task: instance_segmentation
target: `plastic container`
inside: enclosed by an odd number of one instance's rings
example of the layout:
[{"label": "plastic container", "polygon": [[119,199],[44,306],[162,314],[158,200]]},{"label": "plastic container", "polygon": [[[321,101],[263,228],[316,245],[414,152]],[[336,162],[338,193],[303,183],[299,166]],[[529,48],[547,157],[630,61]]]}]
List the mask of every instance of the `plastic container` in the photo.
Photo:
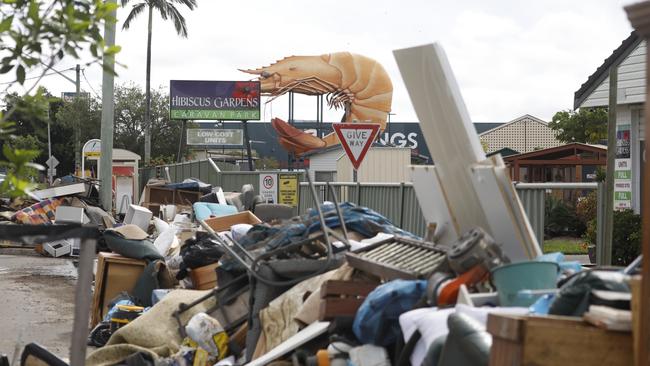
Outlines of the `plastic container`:
[{"label": "plastic container", "polygon": [[557,287],[556,283],[559,267],[556,263],[548,262],[529,261],[527,262],[519,262],[498,267],[492,270],[492,280],[498,291],[499,295],[500,306],[514,306],[527,307],[531,305],[536,301],[536,297],[517,296],[521,290],[536,290],[553,289]]}]

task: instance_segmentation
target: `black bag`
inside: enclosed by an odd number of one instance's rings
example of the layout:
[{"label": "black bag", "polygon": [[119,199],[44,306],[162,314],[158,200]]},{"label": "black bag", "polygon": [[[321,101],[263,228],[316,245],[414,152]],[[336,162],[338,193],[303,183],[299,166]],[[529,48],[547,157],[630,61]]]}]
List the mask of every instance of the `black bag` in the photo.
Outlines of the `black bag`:
[{"label": "black bag", "polygon": [[218,262],[225,253],[218,243],[211,238],[208,233],[200,232],[196,232],[196,238],[188,239],[185,244],[181,249],[180,254],[183,259],[182,263],[180,265],[180,270],[176,277],[179,281],[188,276],[188,269],[194,269]]},{"label": "black bag", "polygon": [[588,310],[592,298],[591,294],[592,290],[600,290],[622,292],[631,292],[626,280],[626,275],[621,272],[615,271],[593,270],[580,272],[567,280],[565,284],[561,287],[559,292],[551,304],[549,311],[550,315],[581,316]]}]

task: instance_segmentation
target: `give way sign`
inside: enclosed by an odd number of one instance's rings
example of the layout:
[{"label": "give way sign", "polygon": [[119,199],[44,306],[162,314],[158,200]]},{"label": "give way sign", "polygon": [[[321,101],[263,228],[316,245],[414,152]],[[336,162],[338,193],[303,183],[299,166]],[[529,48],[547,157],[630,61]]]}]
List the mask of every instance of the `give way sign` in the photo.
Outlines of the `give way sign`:
[{"label": "give way sign", "polygon": [[359,167],[370,147],[377,137],[379,130],[379,125],[372,123],[337,123],[332,125],[341,143],[355,170],[358,170]]}]

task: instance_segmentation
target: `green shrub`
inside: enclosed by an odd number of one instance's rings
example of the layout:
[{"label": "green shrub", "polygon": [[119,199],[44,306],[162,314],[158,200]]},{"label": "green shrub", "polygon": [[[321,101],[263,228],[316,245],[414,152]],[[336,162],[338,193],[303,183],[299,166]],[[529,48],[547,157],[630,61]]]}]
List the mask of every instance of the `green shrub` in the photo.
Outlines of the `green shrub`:
[{"label": "green shrub", "polygon": [[[613,231],[612,262],[613,265],[624,266],[628,264],[638,256],[641,252],[641,216],[635,213],[631,210],[624,210],[622,211],[615,211],[613,217]],[[590,244],[595,245],[597,238],[597,219],[592,219],[588,224],[583,238]]]},{"label": "green shrub", "polygon": [[597,213],[597,208],[598,202],[597,191],[594,190],[585,196],[579,198],[576,207],[576,214],[577,216],[586,227],[590,221],[596,219]]},{"label": "green shrub", "polygon": [[584,233],[586,225],[579,219],[576,213],[576,209],[572,206],[567,204],[563,201],[554,197],[548,196],[545,202],[545,234],[550,237],[554,237],[566,235],[579,237]]}]

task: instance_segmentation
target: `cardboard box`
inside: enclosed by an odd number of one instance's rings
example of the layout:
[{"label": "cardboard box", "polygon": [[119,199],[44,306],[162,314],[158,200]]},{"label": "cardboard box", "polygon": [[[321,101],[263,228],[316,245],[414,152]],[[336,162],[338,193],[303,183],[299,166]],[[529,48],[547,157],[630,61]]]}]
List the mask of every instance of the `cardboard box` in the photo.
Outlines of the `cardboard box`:
[{"label": "cardboard box", "polygon": [[611,331],[592,326],[584,322],[579,318],[552,316],[534,316],[524,317],[490,314],[488,317],[487,330],[492,336],[493,340],[490,356],[490,366],[499,366],[534,365],[538,366],[565,365],[579,366],[596,365],[633,365],[633,342],[631,333]]},{"label": "cardboard box", "polygon": [[261,220],[255,216],[252,212],[248,211],[244,211],[238,213],[219,217],[211,218],[204,220],[207,225],[211,228],[217,232],[225,231],[229,231],[232,226],[238,224],[248,224],[253,225],[262,223]]},{"label": "cardboard box", "polygon": [[53,257],[59,257],[70,254],[72,251],[72,239],[64,239],[63,240],[59,240],[43,244],[43,248],[47,253]]},{"label": "cardboard box", "polygon": [[108,305],[110,301],[122,292],[126,292],[131,294],[136,283],[146,266],[145,260],[138,260],[124,257],[114,253],[110,253],[100,252],[98,256],[97,269],[97,274],[95,278],[95,287],[93,296],[92,315],[92,327],[102,320],[108,310]]}]

